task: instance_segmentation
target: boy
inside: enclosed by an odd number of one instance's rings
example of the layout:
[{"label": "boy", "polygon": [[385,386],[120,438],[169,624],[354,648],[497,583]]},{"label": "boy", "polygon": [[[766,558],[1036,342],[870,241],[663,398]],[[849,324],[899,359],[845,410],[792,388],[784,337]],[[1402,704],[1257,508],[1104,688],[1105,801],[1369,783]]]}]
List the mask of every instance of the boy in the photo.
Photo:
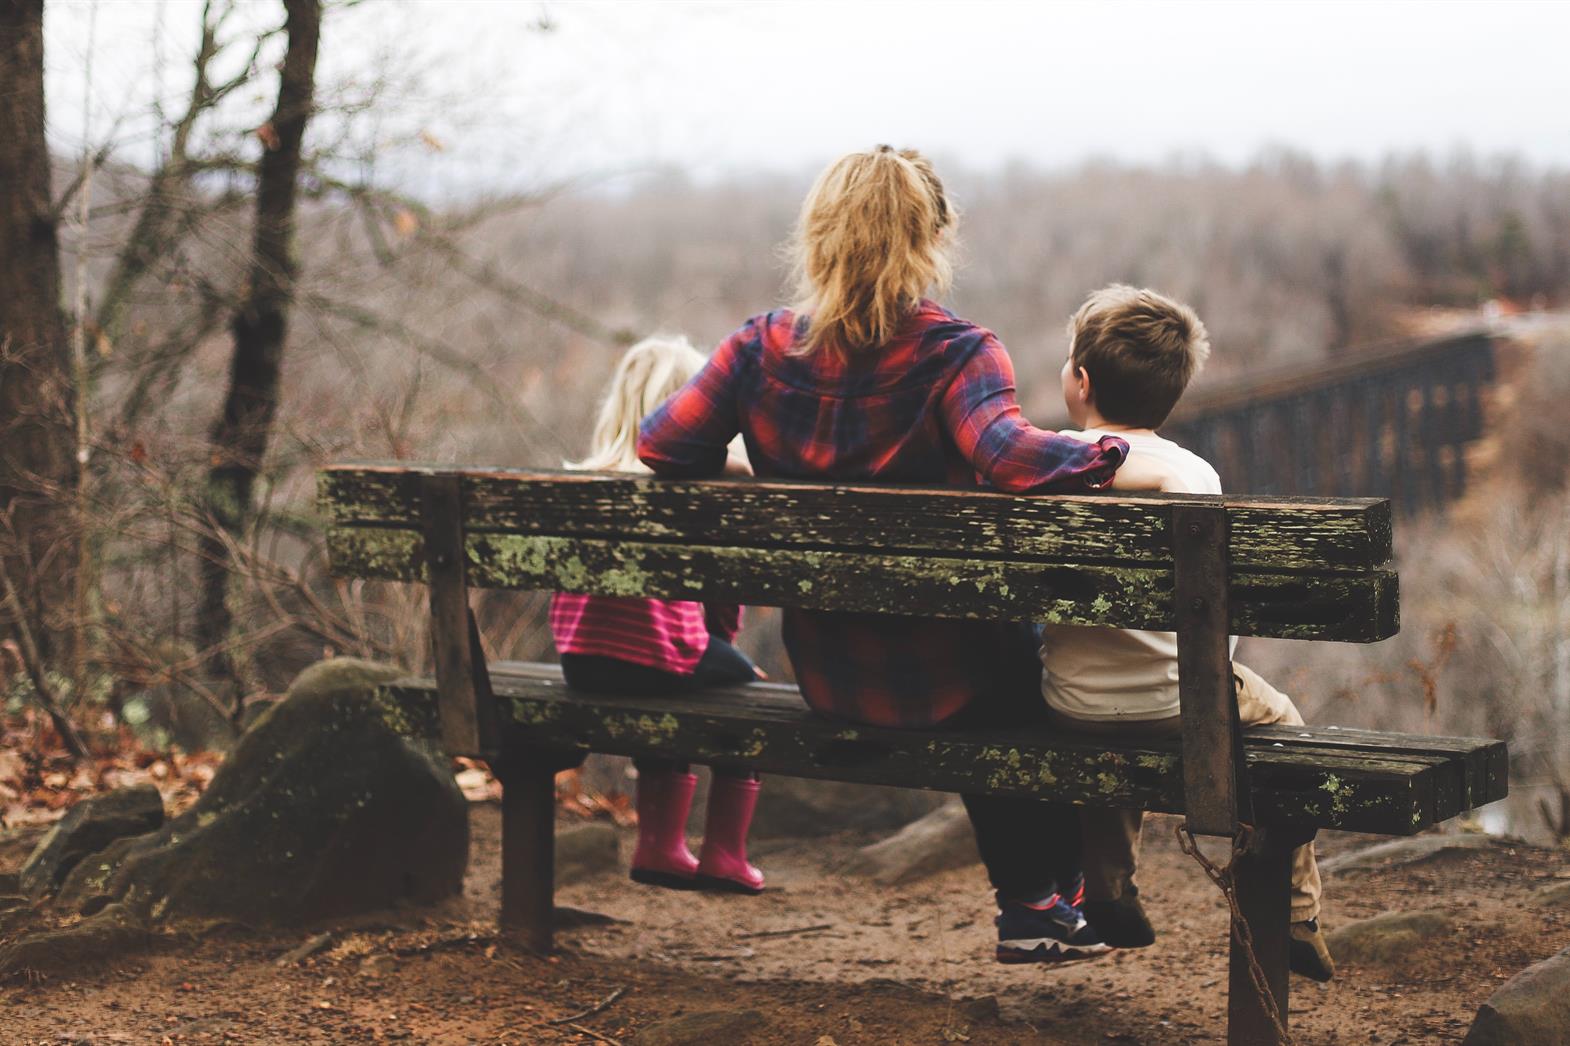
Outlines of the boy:
[{"label": "boy", "polygon": [[[1221,494],[1220,478],[1207,461],[1156,433],[1210,353],[1206,329],[1191,308],[1150,291],[1117,284],[1092,293],[1069,322],[1070,351],[1061,375],[1065,400],[1072,421],[1081,431],[1063,433],[1092,441],[1112,434],[1130,443],[1130,477],[1142,488],[1185,493]],[[1172,633],[1047,625],[1042,634],[1042,690],[1053,722],[1082,733],[1179,735],[1180,731],[1176,635]],[[1141,947],[1152,943],[1155,935],[1140,905],[1135,881],[1142,811],[1101,811],[1084,819],[1086,892],[1083,913],[1105,942],[1116,947]],[[1330,980],[1335,970],[1317,923],[1321,883],[1310,845],[1293,853],[1291,969],[1317,980]],[[1292,701],[1244,666],[1234,664],[1239,708],[1243,724],[1304,723]]]}]

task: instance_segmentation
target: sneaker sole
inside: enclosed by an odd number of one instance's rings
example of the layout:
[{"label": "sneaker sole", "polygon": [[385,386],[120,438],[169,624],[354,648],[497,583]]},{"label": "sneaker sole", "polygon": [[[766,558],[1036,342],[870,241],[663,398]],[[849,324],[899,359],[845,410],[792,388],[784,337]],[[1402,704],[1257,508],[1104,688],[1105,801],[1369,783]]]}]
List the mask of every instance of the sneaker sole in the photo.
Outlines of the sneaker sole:
[{"label": "sneaker sole", "polygon": [[1093,960],[1110,954],[1112,949],[1104,944],[1089,946],[1068,945],[1058,941],[1040,941],[1031,948],[1011,947],[999,944],[995,954],[996,962],[1003,964],[1062,964]]}]

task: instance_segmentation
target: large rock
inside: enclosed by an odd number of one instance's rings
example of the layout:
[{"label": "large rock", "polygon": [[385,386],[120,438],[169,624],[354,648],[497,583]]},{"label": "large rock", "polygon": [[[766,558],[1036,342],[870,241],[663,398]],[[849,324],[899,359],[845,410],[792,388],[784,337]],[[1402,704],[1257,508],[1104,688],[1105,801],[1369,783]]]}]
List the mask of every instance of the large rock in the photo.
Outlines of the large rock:
[{"label": "large rock", "polygon": [[429,740],[433,724],[409,722],[403,708],[385,699],[379,686],[402,674],[399,668],[340,658],[315,665],[298,676],[286,699],[269,709],[241,739],[197,804],[155,833],[117,841],[101,853],[78,864],[61,889],[56,906],[87,915],[113,902],[154,925],[178,921],[231,921],[254,926],[286,926],[387,907],[400,902],[428,903],[459,892],[468,856],[467,807],[444,758]]},{"label": "large rock", "polygon": [[45,974],[75,970],[83,965],[133,949],[145,942],[149,935],[145,918],[119,904],[110,904],[89,917],[65,926],[20,936],[0,947],[0,975]]},{"label": "large rock", "polygon": [[1319,861],[1321,872],[1338,874],[1377,870],[1389,867],[1401,867],[1425,862],[1451,853],[1491,849],[1497,846],[1517,845],[1513,840],[1504,840],[1480,833],[1425,835],[1383,843]]},{"label": "large rock", "polygon": [[861,849],[840,869],[843,874],[865,877],[884,885],[897,885],[977,863],[979,859],[971,826],[962,803],[952,800],[927,815],[907,825],[892,836]]},{"label": "large rock", "polygon": [[1326,942],[1336,963],[1383,965],[1399,965],[1428,941],[1448,934],[1454,929],[1455,919],[1449,912],[1441,910],[1419,910],[1421,911],[1388,913],[1347,924],[1327,934]]},{"label": "large rock", "polygon": [[1570,949],[1566,949],[1528,968],[1505,983],[1481,1006],[1473,1024],[1463,1042],[1463,1046],[1559,1046],[1570,1041]]},{"label": "large rock", "polygon": [[19,891],[35,902],[55,892],[68,874],[83,858],[98,853],[117,839],[156,831],[164,822],[164,811],[161,795],[151,783],[110,791],[80,801],[44,836],[19,871]]},{"label": "large rock", "polygon": [[884,831],[901,827],[929,813],[943,803],[945,796],[938,792],[765,775],[751,832],[756,837],[813,837],[851,829],[867,831]]},{"label": "large rock", "polygon": [[603,821],[591,821],[556,832],[554,841],[555,875],[558,882],[567,882],[617,870],[620,866],[619,833],[614,825]]}]

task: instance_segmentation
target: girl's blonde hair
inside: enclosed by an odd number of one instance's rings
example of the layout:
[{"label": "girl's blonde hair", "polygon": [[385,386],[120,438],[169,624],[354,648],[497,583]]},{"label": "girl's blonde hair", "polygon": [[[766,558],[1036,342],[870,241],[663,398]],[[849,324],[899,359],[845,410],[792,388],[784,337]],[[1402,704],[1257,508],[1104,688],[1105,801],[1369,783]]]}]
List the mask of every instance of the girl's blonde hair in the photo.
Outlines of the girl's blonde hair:
[{"label": "girl's blonde hair", "polygon": [[655,336],[643,340],[629,348],[616,367],[606,396],[600,407],[593,432],[589,454],[578,462],[563,462],[567,469],[649,472],[636,456],[640,421],[689,381],[704,366],[706,359],[685,337]]},{"label": "girl's blonde hair", "polygon": [[820,175],[804,202],[790,249],[797,283],[796,311],[810,323],[795,350],[804,354],[823,350],[837,355],[877,346],[890,340],[924,294],[946,290],[953,273],[949,250],[957,218],[931,163],[916,150],[895,150],[886,145],[842,157]]}]

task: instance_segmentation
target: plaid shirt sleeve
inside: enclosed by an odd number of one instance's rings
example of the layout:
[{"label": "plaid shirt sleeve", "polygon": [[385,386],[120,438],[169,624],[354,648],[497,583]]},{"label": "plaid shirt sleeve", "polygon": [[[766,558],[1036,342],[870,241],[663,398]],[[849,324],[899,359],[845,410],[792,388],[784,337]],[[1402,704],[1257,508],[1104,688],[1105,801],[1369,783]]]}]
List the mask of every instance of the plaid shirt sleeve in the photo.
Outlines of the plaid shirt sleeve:
[{"label": "plaid shirt sleeve", "polygon": [[727,460],[727,445],[741,431],[735,388],[739,344],[756,336],[751,322],[721,343],[700,372],[641,423],[637,450],[640,460],[660,476],[676,478],[699,478],[721,475]]},{"label": "plaid shirt sleeve", "polygon": [[941,414],[956,445],[987,484],[1006,493],[1065,492],[1105,487],[1128,454],[1128,443],[1115,437],[1104,437],[1097,443],[1087,443],[1032,426],[1022,416],[1015,396],[1015,378],[1011,360],[1001,343],[990,335],[972,354],[950,384],[941,403]]}]

